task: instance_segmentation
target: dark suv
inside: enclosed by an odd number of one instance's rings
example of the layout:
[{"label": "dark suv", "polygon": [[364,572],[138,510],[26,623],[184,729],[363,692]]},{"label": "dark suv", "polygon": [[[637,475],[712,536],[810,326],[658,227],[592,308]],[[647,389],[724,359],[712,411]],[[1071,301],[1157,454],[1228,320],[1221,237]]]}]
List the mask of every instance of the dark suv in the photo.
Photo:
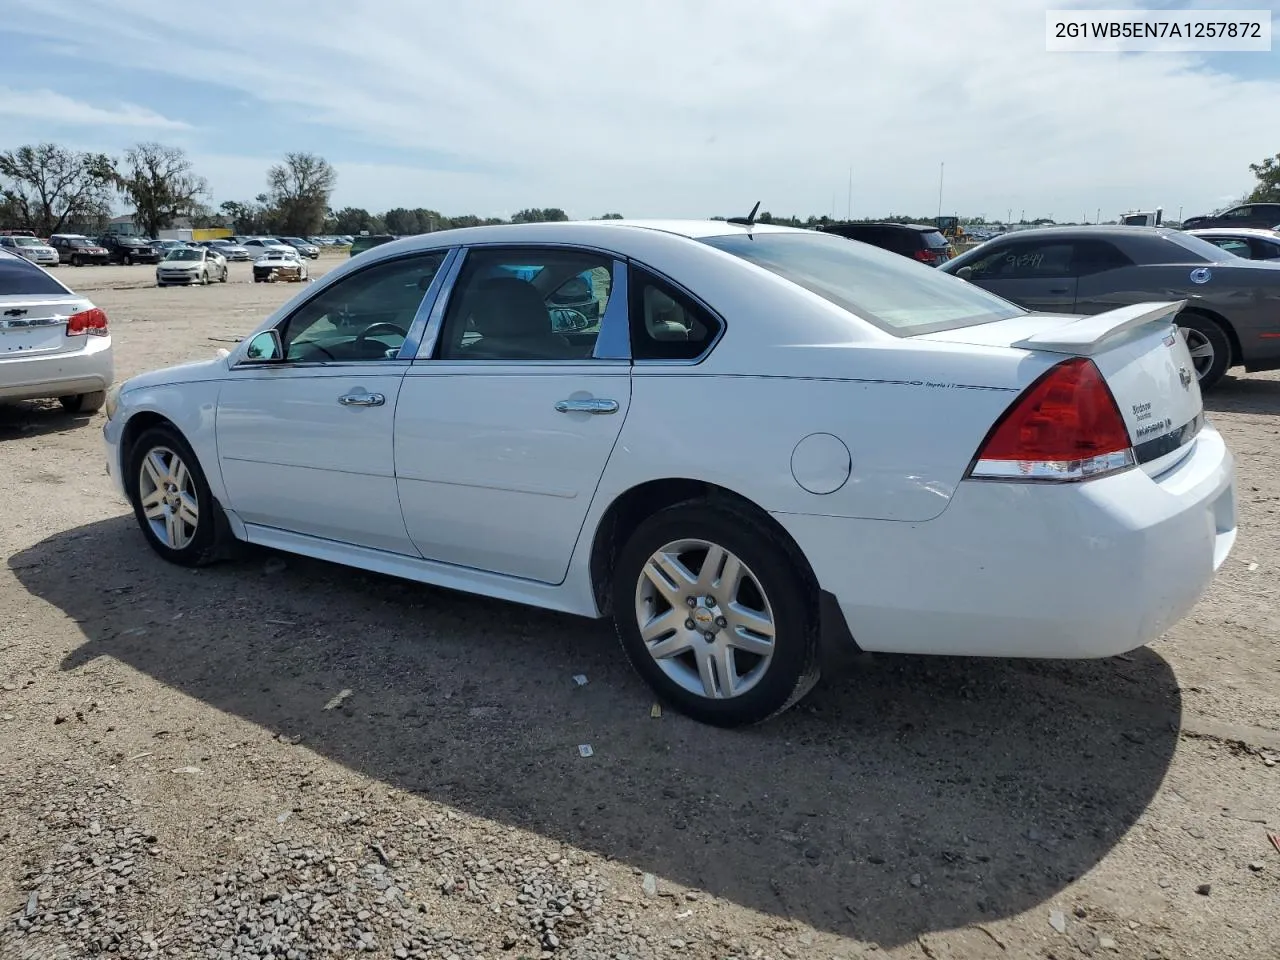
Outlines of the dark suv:
[{"label": "dark suv", "polygon": [[131,236],[106,235],[98,239],[100,245],[107,250],[110,262],[128,265],[135,263],[157,264],[161,259],[160,252],[145,239]]},{"label": "dark suv", "polygon": [[938,266],[951,258],[952,250],[949,242],[936,226],[916,224],[878,223],[845,223],[822,226],[822,231],[886,249],[934,267]]},{"label": "dark suv", "polygon": [[1188,217],[1181,225],[1184,230],[1199,229],[1215,227],[1243,227],[1267,229],[1274,229],[1280,225],[1280,203],[1255,203],[1236,206],[1219,214]]}]

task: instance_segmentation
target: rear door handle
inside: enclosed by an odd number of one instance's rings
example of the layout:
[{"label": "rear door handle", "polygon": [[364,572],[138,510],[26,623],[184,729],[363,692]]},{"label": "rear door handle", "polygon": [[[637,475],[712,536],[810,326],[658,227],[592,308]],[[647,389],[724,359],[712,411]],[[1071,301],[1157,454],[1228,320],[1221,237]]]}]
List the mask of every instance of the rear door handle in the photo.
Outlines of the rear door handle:
[{"label": "rear door handle", "polygon": [[1055,288],[1048,290],[1048,294],[1065,294],[1069,292],[1069,288]]},{"label": "rear door handle", "polygon": [[383,394],[375,393],[349,393],[338,398],[338,402],[346,406],[361,406],[365,407],[380,406],[384,405],[386,399]]},{"label": "rear door handle", "polygon": [[593,414],[611,414],[618,411],[619,405],[617,401],[611,399],[589,398],[591,399],[563,400],[556,402],[555,408],[558,412],[567,413],[579,412]]}]

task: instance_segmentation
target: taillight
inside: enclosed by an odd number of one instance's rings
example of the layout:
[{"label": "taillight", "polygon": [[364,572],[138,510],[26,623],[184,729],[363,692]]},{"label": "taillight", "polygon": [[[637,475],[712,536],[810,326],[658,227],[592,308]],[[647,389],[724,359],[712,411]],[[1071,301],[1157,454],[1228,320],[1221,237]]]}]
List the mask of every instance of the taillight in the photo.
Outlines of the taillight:
[{"label": "taillight", "polygon": [[913,252],[913,257],[919,261],[932,265],[937,261],[937,254],[928,249],[918,249]]},{"label": "taillight", "polygon": [[66,336],[72,336],[91,335],[104,336],[108,334],[108,321],[107,316],[103,310],[97,307],[71,315],[67,321]]},{"label": "taillight", "polygon": [[1057,364],[1037,379],[999,419],[979,450],[967,475],[976,479],[1034,481],[1081,481],[1129,468],[1135,463],[1131,442],[1120,409],[1096,365],[1088,358],[1073,358]]}]

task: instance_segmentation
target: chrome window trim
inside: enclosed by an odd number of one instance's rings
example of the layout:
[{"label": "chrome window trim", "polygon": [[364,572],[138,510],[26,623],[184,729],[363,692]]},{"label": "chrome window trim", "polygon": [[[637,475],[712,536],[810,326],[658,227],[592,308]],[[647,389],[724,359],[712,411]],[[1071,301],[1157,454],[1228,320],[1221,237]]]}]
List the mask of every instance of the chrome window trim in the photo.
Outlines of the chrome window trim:
[{"label": "chrome window trim", "polygon": [[455,246],[413,251],[399,256],[383,258],[349,271],[324,284],[273,325],[257,331],[241,343],[246,343],[255,336],[273,328],[280,334],[296,314],[340,284],[382,265],[410,259],[436,255],[444,251],[445,257],[422,298],[410,326],[409,333],[396,357],[392,359],[353,361],[294,362],[287,361],[250,361],[242,355],[229,367],[229,371],[265,369],[277,369],[382,368],[393,366],[407,366],[414,357],[405,349],[414,335],[426,325],[430,307],[440,290],[443,276],[450,267],[450,263],[459,261],[461,248]]},{"label": "chrome window trim", "polygon": [[[454,262],[461,259],[460,247],[450,247],[447,251],[420,303],[396,360],[411,361],[418,353],[437,299],[444,283],[444,277],[452,270]],[[391,259],[379,262],[393,262]]]},{"label": "chrome window trim", "polygon": [[420,343],[413,357],[409,358],[413,362],[432,359],[443,322],[444,315],[457,280],[465,263],[470,246],[453,248],[456,255],[452,260],[447,271],[440,270],[442,278],[431,307]]},{"label": "chrome window trim", "polygon": [[615,256],[613,260],[613,274],[608,304],[600,320],[600,329],[590,360],[631,360],[629,301],[629,266],[625,260]]}]

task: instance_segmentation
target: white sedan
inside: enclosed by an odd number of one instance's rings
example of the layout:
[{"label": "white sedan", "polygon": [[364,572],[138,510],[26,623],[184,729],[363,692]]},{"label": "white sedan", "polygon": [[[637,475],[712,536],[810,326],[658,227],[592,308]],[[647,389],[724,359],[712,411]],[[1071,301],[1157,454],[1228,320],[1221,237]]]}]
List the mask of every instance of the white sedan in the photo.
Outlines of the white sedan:
[{"label": "white sedan", "polygon": [[161,287],[172,285],[208,284],[215,281],[227,283],[229,271],[226,259],[212,249],[191,246],[173,248],[156,267],[156,286]]},{"label": "white sedan", "polygon": [[[108,400],[107,460],[152,549],[175,564],[208,564],[243,541],[465,591],[592,617],[612,616],[630,662],[663,699],[702,721],[729,726],[763,720],[794,703],[817,682],[822,642],[893,653],[1084,658],[1119,654],[1154,639],[1193,607],[1236,539],[1233,457],[1205,417],[1188,350],[1171,323],[1179,304],[1143,304],[1089,317],[1031,314],[974,286],[879,249],[821,233],[736,222],[597,222],[476,227],[403,239],[356,257],[292,298],[226,356],[132,377]],[[589,322],[567,323],[558,293],[588,277],[595,302]]]},{"label": "white sedan", "polygon": [[111,338],[106,314],[85,297],[76,294],[42,268],[22,258],[0,250],[0,401],[57,398],[69,413],[93,413],[102,407],[114,373]]}]

